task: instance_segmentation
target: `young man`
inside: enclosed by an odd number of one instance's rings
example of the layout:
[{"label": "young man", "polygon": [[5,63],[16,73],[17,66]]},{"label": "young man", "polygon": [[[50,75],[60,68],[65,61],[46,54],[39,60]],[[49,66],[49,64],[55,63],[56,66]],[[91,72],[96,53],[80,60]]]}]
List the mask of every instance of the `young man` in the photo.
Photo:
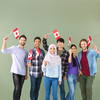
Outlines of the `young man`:
[{"label": "young man", "polygon": [[11,73],[13,77],[14,86],[13,99],[14,100],[20,100],[21,92],[24,81],[25,80],[27,80],[27,59],[28,53],[24,48],[25,43],[26,45],[26,41],[27,39],[25,35],[21,35],[19,38],[19,45],[17,46],[13,46],[9,48],[6,48],[6,44],[8,40],[8,39],[7,35],[3,40],[4,40],[2,47],[2,48],[1,52],[6,54],[7,53],[11,53],[11,54],[13,61],[11,69]]},{"label": "young man", "polygon": [[38,96],[41,82],[42,78],[42,69],[41,68],[42,64],[45,54],[45,52],[41,49],[39,48],[41,43],[41,41],[40,37],[36,37],[34,40],[34,43],[35,47],[34,48],[30,50],[29,55],[31,52],[32,56],[32,59],[29,59],[28,57],[28,65],[30,68],[29,67],[30,70],[29,71],[31,83],[30,98],[32,100],[38,100]]},{"label": "young man", "polygon": [[[64,85],[64,81],[66,78],[69,66],[68,65],[68,61],[69,53],[65,50],[63,46],[64,46],[64,40],[65,39],[61,38],[57,40],[57,47],[58,45],[57,49],[57,53],[61,58],[62,68],[62,72],[61,70],[62,74],[62,82],[60,86],[59,84],[60,88],[60,94],[61,100],[65,100],[65,92]],[[47,42],[48,35],[45,35],[43,39],[43,46],[46,51],[48,51],[48,47]]]},{"label": "young man", "polygon": [[97,73],[97,67],[96,69],[97,63],[97,58],[100,58],[100,52],[98,51],[96,46],[94,44],[93,46],[94,50],[90,49],[88,49],[88,41],[86,39],[82,39],[79,44],[79,47],[83,49],[82,50],[81,53],[80,51],[78,55],[80,68],[79,73],[80,73],[80,77],[79,79],[81,92],[82,98],[82,100],[92,100],[92,88],[93,82],[95,78],[95,74]]}]

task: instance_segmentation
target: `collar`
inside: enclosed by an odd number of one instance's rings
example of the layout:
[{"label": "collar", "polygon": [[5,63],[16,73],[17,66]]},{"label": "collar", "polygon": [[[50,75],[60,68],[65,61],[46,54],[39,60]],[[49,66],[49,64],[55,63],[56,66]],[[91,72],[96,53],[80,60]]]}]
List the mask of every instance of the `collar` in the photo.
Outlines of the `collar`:
[{"label": "collar", "polygon": [[[89,48],[87,52],[90,52],[91,48],[90,50]],[[81,52],[82,54],[83,49]]]},{"label": "collar", "polygon": [[[63,52],[65,52],[66,51],[64,47],[63,48]],[[57,49],[58,51],[58,46]]]},{"label": "collar", "polygon": [[25,50],[25,48],[21,49],[19,45],[17,47],[22,50]]}]

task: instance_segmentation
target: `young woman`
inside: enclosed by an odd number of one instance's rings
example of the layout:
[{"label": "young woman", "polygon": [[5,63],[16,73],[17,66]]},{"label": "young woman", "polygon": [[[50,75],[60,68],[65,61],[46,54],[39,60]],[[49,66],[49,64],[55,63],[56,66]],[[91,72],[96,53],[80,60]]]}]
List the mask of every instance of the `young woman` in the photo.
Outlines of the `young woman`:
[{"label": "young woman", "polygon": [[57,96],[58,84],[61,85],[61,80],[62,82],[61,78],[62,80],[61,69],[61,60],[59,56],[57,54],[57,50],[55,45],[53,44],[52,43],[49,47],[48,51],[46,55],[42,66],[42,70],[44,74],[45,78],[44,76],[45,91],[45,100],[50,100],[50,96],[51,88],[52,85],[52,90],[53,100],[58,100]]},{"label": "young woman", "polygon": [[77,51],[77,49],[76,45],[72,44],[70,47],[69,54],[70,52],[69,60],[68,58],[69,65],[69,69],[67,75],[67,79],[69,90],[68,94],[67,95],[66,100],[74,100],[74,96],[76,87],[77,79],[78,79],[77,76],[79,76],[78,73],[79,75],[78,70],[78,60],[76,55],[75,55]]}]

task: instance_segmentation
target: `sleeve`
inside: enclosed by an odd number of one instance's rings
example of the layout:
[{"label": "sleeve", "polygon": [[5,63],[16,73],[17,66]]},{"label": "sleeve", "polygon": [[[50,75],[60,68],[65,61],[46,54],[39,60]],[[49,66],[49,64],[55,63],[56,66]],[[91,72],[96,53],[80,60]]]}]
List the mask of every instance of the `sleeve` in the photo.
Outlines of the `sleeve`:
[{"label": "sleeve", "polygon": [[69,57],[69,53],[67,52],[66,58],[64,71],[64,75],[62,76],[67,76],[67,73],[69,69],[68,59]]},{"label": "sleeve", "polygon": [[28,53],[28,51],[25,58],[25,65],[27,65]]},{"label": "sleeve", "polygon": [[81,66],[80,61],[80,51],[78,54],[78,66],[81,71],[80,66]]},{"label": "sleeve", "polygon": [[59,74],[59,81],[62,81],[62,71],[61,73],[62,66],[59,66],[58,70]]},{"label": "sleeve", "polygon": [[94,50],[92,50],[92,54],[98,58],[100,58],[100,55]]},{"label": "sleeve", "polygon": [[[27,64],[31,62],[32,61],[28,59],[28,58],[27,56]],[[31,51],[29,51],[28,56],[30,52]]]},{"label": "sleeve", "polygon": [[1,52],[5,54],[10,53],[14,52],[13,51],[14,46],[12,46],[12,47],[4,49],[3,51],[1,48]]},{"label": "sleeve", "polygon": [[46,68],[46,67],[43,63],[42,66],[42,71],[44,76],[45,76]]},{"label": "sleeve", "polygon": [[48,51],[48,47],[49,47],[47,44],[47,39],[44,39],[44,37],[42,43],[43,41],[43,48],[47,51]]},{"label": "sleeve", "polygon": [[43,60],[45,56],[45,54],[44,49],[43,51]]}]

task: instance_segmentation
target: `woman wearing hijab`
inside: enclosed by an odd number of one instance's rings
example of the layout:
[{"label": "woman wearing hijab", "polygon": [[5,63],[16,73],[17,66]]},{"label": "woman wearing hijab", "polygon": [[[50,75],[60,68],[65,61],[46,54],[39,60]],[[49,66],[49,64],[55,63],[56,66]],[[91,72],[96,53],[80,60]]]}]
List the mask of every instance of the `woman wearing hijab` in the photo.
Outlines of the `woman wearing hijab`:
[{"label": "woman wearing hijab", "polygon": [[[77,81],[79,77],[78,73],[79,75],[78,70],[78,60],[76,55],[75,55],[77,51],[77,49],[76,45],[72,44],[70,47],[69,54],[70,52],[69,60],[68,58],[69,65],[69,69],[67,75],[67,80],[69,91],[65,100],[74,100],[74,97],[76,86]],[[78,77],[77,78],[77,76],[78,76]]]},{"label": "woman wearing hijab", "polygon": [[50,100],[51,85],[52,87],[52,92],[53,100],[58,100],[57,96],[58,84],[61,85],[61,80],[62,82],[61,78],[62,80],[61,69],[61,59],[57,54],[57,50],[55,45],[53,44],[52,43],[49,47],[48,51],[44,59],[43,65],[42,66],[42,70],[44,74],[45,77],[44,78],[45,92],[45,100]]}]

